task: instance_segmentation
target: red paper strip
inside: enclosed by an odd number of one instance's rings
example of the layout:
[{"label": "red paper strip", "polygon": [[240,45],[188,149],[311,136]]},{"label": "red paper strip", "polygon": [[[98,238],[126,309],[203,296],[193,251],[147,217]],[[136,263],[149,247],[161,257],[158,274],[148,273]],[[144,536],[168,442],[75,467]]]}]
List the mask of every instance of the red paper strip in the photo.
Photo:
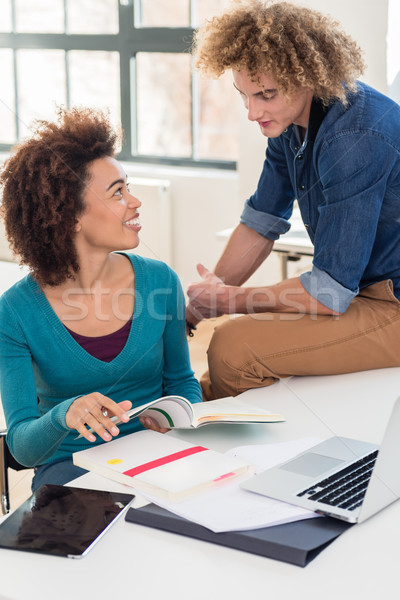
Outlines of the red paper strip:
[{"label": "red paper strip", "polygon": [[215,482],[217,482],[230,477],[235,476],[235,473],[233,472],[229,472],[213,480]]},{"label": "red paper strip", "polygon": [[175,461],[188,456],[207,450],[208,449],[200,446],[195,447],[186,449],[163,457],[125,471],[124,474],[133,477],[141,473],[152,469]]}]

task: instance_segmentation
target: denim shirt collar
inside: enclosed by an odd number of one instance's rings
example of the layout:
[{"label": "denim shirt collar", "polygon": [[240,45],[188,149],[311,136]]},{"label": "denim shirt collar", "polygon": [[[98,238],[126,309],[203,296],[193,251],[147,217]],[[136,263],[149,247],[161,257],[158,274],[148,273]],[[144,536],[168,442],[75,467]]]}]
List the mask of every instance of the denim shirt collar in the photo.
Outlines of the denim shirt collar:
[{"label": "denim shirt collar", "polygon": [[305,139],[312,141],[315,141],[316,136],[321,125],[328,111],[329,107],[324,105],[321,100],[317,98],[313,98],[310,111],[309,123],[308,126]]},{"label": "denim shirt collar", "polygon": [[314,142],[320,127],[329,109],[329,106],[324,106],[321,100],[314,97],[311,104],[309,121],[304,141],[303,143],[301,140],[299,129],[297,125],[292,124],[281,134],[289,139],[296,139],[299,145],[306,144],[309,140]]}]

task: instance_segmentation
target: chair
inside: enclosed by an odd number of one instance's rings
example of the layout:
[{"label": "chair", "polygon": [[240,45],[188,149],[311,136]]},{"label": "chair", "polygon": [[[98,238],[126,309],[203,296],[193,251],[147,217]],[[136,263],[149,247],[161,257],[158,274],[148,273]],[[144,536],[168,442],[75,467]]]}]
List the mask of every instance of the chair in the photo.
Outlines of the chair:
[{"label": "chair", "polygon": [[8,471],[9,468],[17,471],[29,468],[18,463],[12,455],[6,443],[6,438],[7,430],[0,430],[0,508],[1,514],[7,514],[10,510],[10,501],[9,490]]}]

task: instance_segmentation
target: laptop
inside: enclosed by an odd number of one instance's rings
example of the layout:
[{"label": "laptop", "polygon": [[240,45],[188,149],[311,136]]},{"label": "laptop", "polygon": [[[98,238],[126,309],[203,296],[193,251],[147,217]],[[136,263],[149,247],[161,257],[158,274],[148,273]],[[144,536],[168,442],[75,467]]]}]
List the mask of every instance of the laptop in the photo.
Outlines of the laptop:
[{"label": "laptop", "polygon": [[400,497],[400,396],[395,403],[380,447],[370,443],[343,437],[332,437],[289,460],[252,477],[241,484],[244,489],[314,511],[320,514],[344,520],[350,523],[360,523],[395,501]]}]

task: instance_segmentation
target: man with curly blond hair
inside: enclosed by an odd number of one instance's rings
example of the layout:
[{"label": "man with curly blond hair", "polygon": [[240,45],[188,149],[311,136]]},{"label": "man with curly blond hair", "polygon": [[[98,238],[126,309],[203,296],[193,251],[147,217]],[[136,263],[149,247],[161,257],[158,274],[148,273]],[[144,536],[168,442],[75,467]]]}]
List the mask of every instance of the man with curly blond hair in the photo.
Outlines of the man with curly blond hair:
[{"label": "man with curly blond hair", "polygon": [[[232,71],[234,85],[242,98],[250,120],[258,123],[261,133],[268,138],[266,157],[256,192],[246,201],[241,218],[213,272],[198,264],[202,281],[189,286],[187,319],[190,328],[203,318],[219,315],[242,313],[246,316],[227,321],[215,329],[208,352],[209,372],[201,379],[205,400],[240,393],[250,388],[266,386],[285,376],[334,374],[400,366],[400,108],[396,103],[357,79],[364,67],[360,48],[331,18],[309,9],[285,2],[251,0],[236,3],[226,13],[214,18],[198,31],[194,46],[197,67],[206,74],[218,77],[227,70]],[[311,271],[271,286],[259,287],[241,287],[271,252],[275,240],[288,229],[295,200],[315,250]]]}]

